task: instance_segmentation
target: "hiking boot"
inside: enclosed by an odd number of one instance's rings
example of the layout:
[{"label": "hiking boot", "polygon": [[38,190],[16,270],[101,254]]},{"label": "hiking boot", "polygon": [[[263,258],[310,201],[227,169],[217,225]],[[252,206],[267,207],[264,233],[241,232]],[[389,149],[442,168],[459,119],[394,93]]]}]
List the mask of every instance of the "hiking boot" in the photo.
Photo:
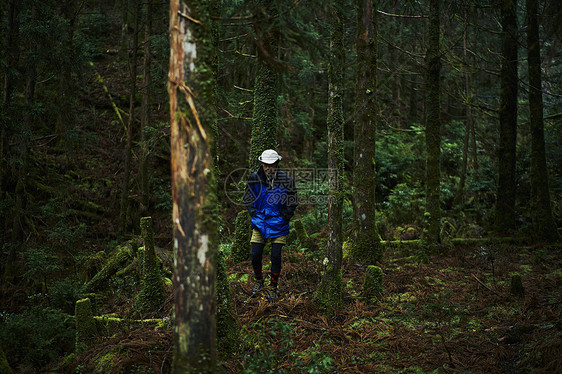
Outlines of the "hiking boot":
[{"label": "hiking boot", "polygon": [[262,279],[260,280],[255,280],[255,282],[251,292],[252,297],[256,296],[264,287],[264,280]]},{"label": "hiking boot", "polygon": [[277,292],[277,287],[270,287],[268,290],[268,299],[271,301],[276,301],[279,297],[278,290]]}]

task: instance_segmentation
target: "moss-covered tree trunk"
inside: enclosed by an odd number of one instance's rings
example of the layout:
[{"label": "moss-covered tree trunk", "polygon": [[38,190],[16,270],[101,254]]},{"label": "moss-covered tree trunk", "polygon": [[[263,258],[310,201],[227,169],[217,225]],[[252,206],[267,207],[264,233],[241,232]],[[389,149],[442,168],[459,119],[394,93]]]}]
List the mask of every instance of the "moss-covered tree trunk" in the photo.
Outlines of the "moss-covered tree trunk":
[{"label": "moss-covered tree trunk", "polygon": [[441,139],[440,112],[440,79],[441,61],[439,48],[440,38],[440,0],[430,0],[428,30],[428,46],[426,56],[426,116],[425,120],[426,160],[426,209],[425,218],[427,222],[427,234],[426,239],[431,243],[436,243],[440,242],[440,221],[441,217],[440,202],[440,143]]},{"label": "moss-covered tree trunk", "polygon": [[501,12],[501,28],[502,60],[500,76],[501,91],[500,96],[499,119],[498,179],[498,185],[495,218],[495,226],[498,231],[510,231],[515,225],[516,171],[516,152],[518,81],[518,52],[516,4],[516,0],[506,0],[500,2]]},{"label": "moss-covered tree trunk", "polygon": [[326,255],[323,261],[324,271],[315,295],[317,300],[327,311],[331,312],[343,304],[342,267],[342,218],[343,196],[343,164],[344,160],[343,149],[343,64],[345,50],[343,40],[344,35],[343,16],[343,1],[337,0],[334,5],[333,11],[331,12],[330,55],[328,71],[329,86],[328,93],[328,165],[330,170],[329,183],[328,218],[328,229],[329,233],[326,250]]},{"label": "moss-covered tree trunk", "polygon": [[257,158],[265,149],[275,149],[278,144],[277,140],[279,117],[277,98],[279,75],[275,68],[278,44],[278,37],[275,28],[272,28],[273,18],[277,16],[276,3],[265,0],[255,1],[252,11],[258,18],[254,24],[255,40],[257,56],[257,74],[255,79],[253,101],[253,113],[252,130],[250,144],[250,153],[249,166],[252,171],[256,170],[259,164]]},{"label": "moss-covered tree trunk", "polygon": [[189,8],[183,0],[170,0],[170,33],[171,37],[170,66],[168,88],[170,99],[171,129],[173,222],[175,269],[173,281],[175,298],[174,353],[172,373],[214,373],[216,368],[216,304],[215,289],[217,244],[216,195],[216,183],[211,152],[216,118],[214,98],[215,90],[215,78],[212,67],[212,56],[213,52],[211,7],[212,1],[190,1]]},{"label": "moss-covered tree trunk", "polygon": [[[277,55],[277,38],[270,26],[271,18],[276,12],[274,3],[262,0],[254,2],[253,13],[259,16],[254,25],[257,60],[257,74],[254,81],[252,129],[251,133],[248,165],[250,173],[257,170],[259,166],[258,156],[266,149],[276,149],[278,145],[277,141],[279,117],[277,98],[279,74],[273,67],[272,59]],[[234,248],[233,247],[234,260],[238,262],[246,260],[251,255],[251,245],[249,240],[250,216],[240,211],[236,220]]]},{"label": "moss-covered tree trunk", "polygon": [[140,224],[144,250],[143,252],[141,289],[136,298],[136,306],[141,313],[152,312],[158,311],[162,306],[166,297],[164,283],[160,271],[159,261],[156,254],[154,243],[154,236],[151,217],[142,217]]},{"label": "moss-covered tree trunk", "polygon": [[252,129],[250,145],[250,157],[249,164],[252,171],[256,170],[259,164],[257,158],[265,149],[275,149],[277,145],[278,115],[277,100],[277,72],[265,62],[258,58],[258,71],[254,87],[254,100]]},{"label": "moss-covered tree trunk", "polygon": [[375,16],[373,1],[367,0],[357,0],[358,11],[357,52],[356,122],[354,128],[354,157],[353,180],[354,228],[352,255],[357,260],[372,264],[380,260],[382,256],[382,251],[376,225],[375,200],[375,188],[376,184],[375,171],[375,141],[377,108],[376,103],[376,82],[377,58]]},{"label": "moss-covered tree trunk", "polygon": [[538,0],[526,0],[527,14],[527,44],[529,79],[529,95],[531,142],[531,165],[530,169],[531,189],[531,210],[534,232],[538,241],[556,241],[559,237],[556,225],[553,218],[550,199],[549,182],[546,161],[544,133],[541,68],[540,55],[538,16]]}]

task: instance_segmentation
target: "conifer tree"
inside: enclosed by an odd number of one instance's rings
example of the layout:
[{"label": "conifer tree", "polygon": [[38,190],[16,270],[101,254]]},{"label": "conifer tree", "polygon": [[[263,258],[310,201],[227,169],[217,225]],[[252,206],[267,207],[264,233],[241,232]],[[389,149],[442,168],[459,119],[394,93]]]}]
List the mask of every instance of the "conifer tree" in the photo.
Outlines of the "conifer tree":
[{"label": "conifer tree", "polygon": [[499,116],[499,123],[498,184],[495,222],[497,230],[504,231],[514,228],[515,222],[516,172],[515,174],[516,160],[517,112],[518,76],[518,48],[517,31],[516,0],[500,1],[501,11],[501,24],[502,28],[501,39],[502,49],[500,81],[501,86]]},{"label": "conifer tree", "polygon": [[356,121],[354,128],[354,158],[353,181],[354,226],[355,234],[352,249],[353,258],[373,264],[381,259],[382,255],[379,236],[377,232],[375,217],[375,148],[376,118],[377,114],[376,105],[376,79],[377,63],[375,11],[374,1],[366,0],[357,0],[357,7],[358,11],[357,52]]},{"label": "conifer tree", "polygon": [[541,65],[540,54],[538,12],[538,0],[526,0],[527,22],[527,45],[529,80],[529,97],[531,140],[531,210],[534,232],[537,240],[551,242],[560,238],[553,218],[550,200],[549,181],[546,162],[544,130]]},{"label": "conifer tree", "polygon": [[441,217],[440,200],[440,181],[441,177],[440,164],[440,145],[441,141],[440,108],[440,79],[441,61],[439,44],[440,40],[440,0],[429,0],[429,7],[428,36],[428,45],[426,57],[426,116],[425,120],[426,160],[426,204],[427,238],[428,242],[437,244],[440,240],[440,221]]},{"label": "conifer tree", "polygon": [[249,162],[250,170],[254,171],[259,164],[257,158],[265,149],[275,149],[277,145],[277,139],[279,116],[277,103],[278,85],[278,73],[274,68],[278,38],[270,23],[276,12],[274,4],[266,1],[258,1],[253,11],[259,17],[254,26],[256,38],[257,66],[257,74],[255,80],[253,98],[253,111],[252,128],[250,144],[250,157]]},{"label": "conifer tree", "polygon": [[343,16],[343,1],[339,0],[334,2],[331,14],[330,51],[329,67],[328,118],[328,163],[330,171],[329,186],[328,225],[329,235],[325,257],[323,262],[324,272],[316,293],[316,297],[320,303],[329,313],[343,305],[342,267],[342,230],[343,184],[343,125],[344,121],[343,112],[343,62],[345,50],[343,40],[344,35]]}]

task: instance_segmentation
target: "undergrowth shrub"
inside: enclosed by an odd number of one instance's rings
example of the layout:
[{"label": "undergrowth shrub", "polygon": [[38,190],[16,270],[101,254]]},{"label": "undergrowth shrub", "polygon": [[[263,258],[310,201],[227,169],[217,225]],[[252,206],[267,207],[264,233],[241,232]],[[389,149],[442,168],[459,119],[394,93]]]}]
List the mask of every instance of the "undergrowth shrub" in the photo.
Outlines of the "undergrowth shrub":
[{"label": "undergrowth shrub", "polygon": [[74,324],[67,315],[56,309],[38,306],[26,309],[20,314],[0,314],[0,343],[3,347],[11,367],[27,367],[39,369],[51,362],[72,352],[74,348],[75,329]]},{"label": "undergrowth shrub", "polygon": [[54,281],[48,288],[48,297],[51,307],[59,309],[67,313],[71,314],[74,312],[75,302],[81,298],[84,292],[84,284],[70,278],[66,278]]},{"label": "undergrowth shrub", "polygon": [[[302,352],[293,352],[294,343],[291,336],[293,332],[293,327],[289,324],[273,319],[263,322],[254,322],[249,329],[245,325],[240,336],[250,336],[252,340],[246,343],[254,344],[253,353],[245,355],[244,369],[243,373],[274,373],[301,372],[315,374],[326,373],[333,370],[332,359],[324,353],[318,350],[318,346],[314,346]],[[289,365],[287,370],[279,368],[287,364]]]}]

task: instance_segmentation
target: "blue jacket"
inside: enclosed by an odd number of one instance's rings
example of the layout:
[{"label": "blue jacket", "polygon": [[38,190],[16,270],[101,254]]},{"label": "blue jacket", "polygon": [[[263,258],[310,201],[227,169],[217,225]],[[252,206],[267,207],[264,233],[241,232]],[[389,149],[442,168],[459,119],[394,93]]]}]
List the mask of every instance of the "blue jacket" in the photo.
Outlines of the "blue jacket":
[{"label": "blue jacket", "polygon": [[262,237],[266,239],[283,236],[289,234],[289,222],[293,215],[298,204],[298,198],[297,193],[293,179],[285,172],[278,169],[274,180],[268,180],[261,165],[257,172],[252,173],[247,182],[244,197],[244,202],[251,217],[251,223],[252,227],[260,231]]}]

